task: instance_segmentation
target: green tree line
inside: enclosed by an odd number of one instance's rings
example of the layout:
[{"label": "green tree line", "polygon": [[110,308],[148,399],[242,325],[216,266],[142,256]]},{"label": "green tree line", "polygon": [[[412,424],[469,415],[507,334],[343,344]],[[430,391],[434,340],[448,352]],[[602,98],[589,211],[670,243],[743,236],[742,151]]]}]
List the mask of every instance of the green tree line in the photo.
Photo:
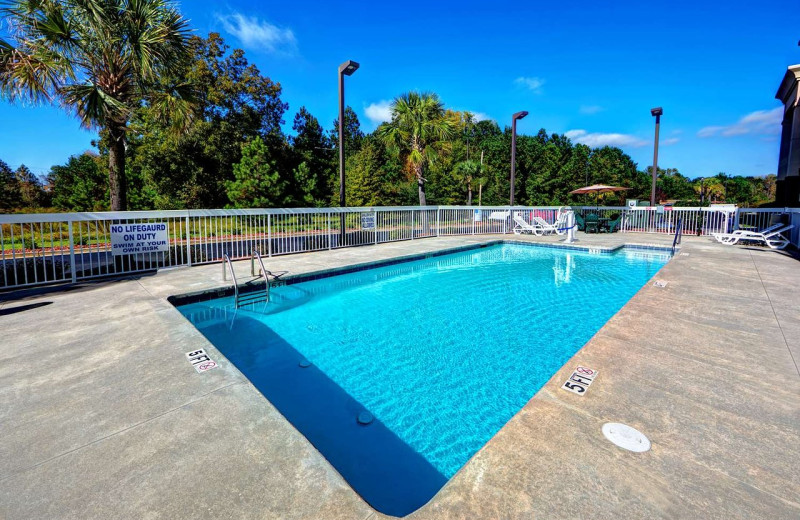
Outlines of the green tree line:
[{"label": "green tree line", "polygon": [[[55,101],[73,109],[83,125],[99,129],[96,150],[72,157],[40,179],[23,165],[13,171],[0,160],[0,211],[49,208],[68,210],[287,207],[321,207],[338,205],[338,120],[326,127],[303,106],[294,113],[289,134],[284,131],[289,106],[281,99],[282,87],[249,62],[241,49],[231,49],[216,32],[205,38],[188,35],[188,24],[175,9],[157,0],[113,0],[99,4],[83,0],[11,2],[1,10],[14,26],[17,42],[0,41],[0,96]],[[363,132],[354,109],[345,108],[346,198],[347,205],[508,204],[511,130],[492,121],[476,121],[473,113],[450,110],[435,93],[402,92],[392,104],[392,119],[370,133]],[[573,188],[599,183],[629,187],[629,191],[600,197],[601,204],[621,204],[625,198],[650,199],[650,175],[618,147],[592,148],[542,129],[535,135],[517,135],[516,204],[551,205],[594,203],[594,199],[568,194]],[[674,169],[659,170],[656,198],[686,205],[731,202],[750,207],[774,199],[774,178],[726,176],[691,179]],[[28,61],[13,58],[25,54]]]}]

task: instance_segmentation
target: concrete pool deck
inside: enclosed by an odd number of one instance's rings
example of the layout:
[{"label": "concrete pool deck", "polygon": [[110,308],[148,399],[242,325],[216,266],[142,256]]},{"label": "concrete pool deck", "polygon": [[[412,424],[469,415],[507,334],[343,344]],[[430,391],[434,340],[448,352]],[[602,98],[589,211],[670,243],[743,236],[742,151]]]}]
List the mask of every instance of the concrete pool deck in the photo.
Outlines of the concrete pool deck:
[{"label": "concrete pool deck", "polygon": [[[800,263],[791,255],[763,249],[717,245],[705,238],[684,237],[681,251],[655,278],[669,282],[663,289],[647,284],[427,504],[409,518],[799,518],[800,506]],[[299,432],[165,300],[168,296],[223,286],[220,264],[162,271],[156,275],[99,283],[0,302],[0,458],[0,519],[55,518],[278,518],[387,519],[367,505]],[[496,236],[444,237],[265,259],[267,269],[297,274],[508,238]],[[603,422],[629,423],[651,438],[652,451],[636,454],[614,447],[600,432]],[[639,234],[579,235],[579,245],[610,247],[626,243],[671,245],[671,237]],[[597,369],[600,374],[585,397],[559,389],[577,363]],[[183,354],[204,347],[221,367],[198,375]],[[235,262],[238,275],[247,279],[250,262]],[[525,237],[532,241],[555,242],[556,238]]]}]

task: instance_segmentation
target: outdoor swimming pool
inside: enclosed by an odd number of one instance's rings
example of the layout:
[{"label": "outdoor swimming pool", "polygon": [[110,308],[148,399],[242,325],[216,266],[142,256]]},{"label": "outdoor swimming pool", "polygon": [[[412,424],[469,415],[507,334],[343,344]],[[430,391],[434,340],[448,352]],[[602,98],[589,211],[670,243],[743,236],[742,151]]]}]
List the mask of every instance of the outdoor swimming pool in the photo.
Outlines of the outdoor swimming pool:
[{"label": "outdoor swimming pool", "polygon": [[[526,245],[501,244],[272,288],[271,302],[235,310],[233,296],[179,306],[180,311],[301,431],[372,506],[387,514],[406,515],[426,503],[550,378],[612,316],[668,261],[668,253],[627,248],[611,254]],[[359,424],[357,417],[367,410],[375,419],[369,425]]]}]

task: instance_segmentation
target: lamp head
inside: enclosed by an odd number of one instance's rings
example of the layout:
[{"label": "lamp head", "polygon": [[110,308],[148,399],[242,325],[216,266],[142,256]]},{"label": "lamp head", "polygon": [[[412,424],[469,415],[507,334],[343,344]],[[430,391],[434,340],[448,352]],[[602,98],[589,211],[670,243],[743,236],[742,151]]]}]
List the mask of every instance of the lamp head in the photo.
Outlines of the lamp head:
[{"label": "lamp head", "polygon": [[663,110],[662,107],[651,108],[651,115],[654,116],[659,116],[663,114]]},{"label": "lamp head", "polygon": [[349,76],[353,74],[359,67],[359,63],[352,60],[348,60],[339,66],[339,73]]},{"label": "lamp head", "polygon": [[512,119],[515,120],[521,119],[527,116],[530,113],[527,111],[521,111],[514,114],[513,115]]}]

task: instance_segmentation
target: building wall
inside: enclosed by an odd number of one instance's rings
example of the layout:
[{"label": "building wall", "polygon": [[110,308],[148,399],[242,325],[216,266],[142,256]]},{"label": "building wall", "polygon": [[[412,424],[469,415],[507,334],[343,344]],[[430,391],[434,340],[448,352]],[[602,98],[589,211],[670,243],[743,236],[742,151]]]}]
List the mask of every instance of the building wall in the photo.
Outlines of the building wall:
[{"label": "building wall", "polygon": [[784,104],[784,116],[782,124],[781,141],[777,174],[776,197],[777,205],[800,207],[800,65],[794,65],[789,67],[775,97]]}]

